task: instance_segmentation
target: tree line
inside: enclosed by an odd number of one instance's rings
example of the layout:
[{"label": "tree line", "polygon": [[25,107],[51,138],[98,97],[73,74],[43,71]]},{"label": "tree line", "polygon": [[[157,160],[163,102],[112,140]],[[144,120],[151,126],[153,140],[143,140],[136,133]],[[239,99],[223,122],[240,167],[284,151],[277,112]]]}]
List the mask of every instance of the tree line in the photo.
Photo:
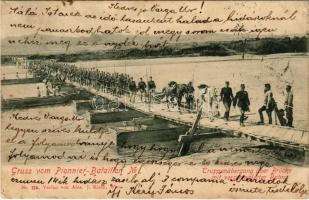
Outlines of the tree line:
[{"label": "tree line", "polygon": [[[92,52],[84,52],[69,54],[34,55],[25,56],[29,59],[54,59],[61,62],[71,62],[91,60],[112,59],[134,59],[145,58],[168,57],[195,56],[225,56],[241,54],[243,53],[260,55],[282,53],[301,53],[308,52],[308,36],[299,37],[295,36],[295,37],[265,38],[260,38],[223,42],[216,42],[202,43],[200,44],[196,42],[184,45],[181,47],[172,44],[160,49],[147,49],[135,48],[116,50],[108,50]],[[3,64],[12,62],[9,56],[1,56],[1,63]]]}]

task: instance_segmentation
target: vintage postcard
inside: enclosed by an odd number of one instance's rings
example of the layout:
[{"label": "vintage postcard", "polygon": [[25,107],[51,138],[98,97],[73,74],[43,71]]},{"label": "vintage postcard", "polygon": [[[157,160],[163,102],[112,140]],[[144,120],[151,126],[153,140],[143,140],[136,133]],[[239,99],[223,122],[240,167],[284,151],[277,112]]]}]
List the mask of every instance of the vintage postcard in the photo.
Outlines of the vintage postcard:
[{"label": "vintage postcard", "polygon": [[309,199],[308,184],[309,149],[308,128],[308,72],[308,27],[309,6],[307,1],[75,1],[22,1],[1,1],[1,194],[3,198],[92,198],[153,199],[170,198],[177,199],[236,198],[257,199]]}]

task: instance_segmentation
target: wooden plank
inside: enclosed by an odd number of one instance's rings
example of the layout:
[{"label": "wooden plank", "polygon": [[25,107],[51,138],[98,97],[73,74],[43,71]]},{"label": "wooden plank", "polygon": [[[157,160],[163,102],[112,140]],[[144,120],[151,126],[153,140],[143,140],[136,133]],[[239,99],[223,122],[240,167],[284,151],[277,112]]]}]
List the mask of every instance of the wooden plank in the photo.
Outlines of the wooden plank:
[{"label": "wooden plank", "polygon": [[180,135],[178,141],[180,142],[189,143],[187,142],[192,142],[198,140],[204,140],[202,139],[217,137],[222,136],[222,135],[221,131],[214,131],[216,132],[202,133],[191,135]]},{"label": "wooden plank", "polygon": [[[197,128],[199,122],[202,115],[202,109],[200,109],[196,117],[196,118],[193,123],[191,128],[187,131],[185,135],[190,136],[192,136],[195,132]],[[187,154],[189,150],[191,142],[191,141],[187,140],[189,141],[181,141],[181,138],[179,138],[178,141],[182,143],[181,146],[181,147],[179,151],[178,156],[182,156]]]}]

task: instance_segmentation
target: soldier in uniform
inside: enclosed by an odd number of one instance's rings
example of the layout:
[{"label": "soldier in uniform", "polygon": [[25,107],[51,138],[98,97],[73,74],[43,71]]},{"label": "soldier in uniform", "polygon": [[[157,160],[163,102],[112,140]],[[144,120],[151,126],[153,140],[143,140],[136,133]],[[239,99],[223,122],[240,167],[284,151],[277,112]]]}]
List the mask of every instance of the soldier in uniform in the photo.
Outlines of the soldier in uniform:
[{"label": "soldier in uniform", "polygon": [[133,79],[133,78],[132,76],[129,82],[129,86],[130,98],[130,102],[134,103],[135,101],[136,92],[137,88],[136,83]]},{"label": "soldier in uniform", "polygon": [[101,79],[100,73],[98,69],[97,68],[95,72],[94,75],[95,73],[94,80],[94,86],[97,91],[101,90],[100,89],[100,77]]},{"label": "soldier in uniform", "polygon": [[266,85],[265,83],[264,94],[264,103],[262,107],[258,110],[260,117],[260,122],[259,120],[258,124],[264,124],[263,110],[264,112],[265,110],[267,114],[269,119],[269,124],[272,124],[272,111],[274,110],[275,106],[275,101],[273,97],[273,94],[271,90],[271,85],[267,83]]},{"label": "soldier in uniform", "polygon": [[87,84],[87,73],[86,69],[83,69],[81,75],[81,77],[80,77],[83,84],[84,85],[86,86]]},{"label": "soldier in uniform", "polygon": [[98,82],[98,89],[101,91],[103,91],[104,83],[104,72],[100,71],[98,75],[99,79]]},{"label": "soldier in uniform", "polygon": [[287,122],[286,126],[293,127],[293,94],[291,90],[293,88],[289,85],[287,85],[286,88],[286,92],[287,92],[286,94],[284,103],[285,107]]},{"label": "soldier in uniform", "polygon": [[87,72],[87,86],[89,87],[91,84],[91,72],[89,69]]},{"label": "soldier in uniform", "polygon": [[114,95],[115,97],[116,93],[116,80],[117,78],[115,73],[113,73],[111,79],[111,87],[112,95]]},{"label": "soldier in uniform", "polygon": [[126,78],[125,74],[121,73],[123,74],[120,74],[119,81],[119,89],[120,87],[119,91],[119,95],[124,95],[125,93],[126,88],[127,90]]},{"label": "soldier in uniform", "polygon": [[140,98],[141,102],[143,102],[143,98],[144,96],[144,101],[146,101],[146,84],[141,77],[140,80],[138,84],[138,89],[140,93]]},{"label": "soldier in uniform", "polygon": [[41,97],[41,93],[40,88],[41,87],[37,86],[37,96],[40,97]]},{"label": "soldier in uniform", "polygon": [[111,75],[108,73],[107,73],[104,80],[104,86],[105,92],[110,92],[110,87]]},{"label": "soldier in uniform", "polygon": [[206,99],[205,98],[205,94],[206,96],[208,86],[205,84],[201,84],[198,86],[199,92],[199,93],[198,97],[196,101],[197,101],[196,103],[197,107],[197,111],[198,111],[205,108]]},{"label": "soldier in uniform", "polygon": [[212,100],[212,107],[213,117],[218,117],[216,118],[220,117],[219,104],[220,100],[220,96],[219,96],[217,88],[214,87],[213,89]]},{"label": "soldier in uniform", "polygon": [[189,113],[190,112],[194,109],[194,92],[195,90],[191,81],[187,84],[187,90],[186,101]]},{"label": "soldier in uniform", "polygon": [[85,85],[86,87],[87,83],[87,71],[88,70],[84,69],[82,71],[81,79],[83,83],[83,85]]},{"label": "soldier in uniform", "polygon": [[232,90],[229,86],[229,81],[226,81],[225,84],[225,88],[224,86],[221,90],[220,96],[225,108],[224,120],[225,119],[227,122],[229,119],[229,117],[231,104],[233,100],[233,95]]},{"label": "soldier in uniform", "polygon": [[84,69],[81,70],[80,78],[82,85],[86,85],[86,70]]},{"label": "soldier in uniform", "polygon": [[49,97],[50,97],[51,93],[52,93],[47,84],[46,86],[46,96]]},{"label": "soldier in uniform", "polygon": [[116,91],[115,92],[116,96],[120,96],[121,94],[121,75],[117,73],[115,80],[115,89]]},{"label": "soldier in uniform", "polygon": [[250,102],[249,99],[248,93],[249,92],[245,91],[245,84],[241,84],[240,87],[240,91],[237,92],[234,99],[233,103],[234,109],[237,103],[238,108],[239,107],[241,115],[240,118],[240,126],[244,126],[245,114],[245,112],[249,111]]},{"label": "soldier in uniform", "polygon": [[152,80],[152,76],[148,77],[151,79],[149,80],[147,85],[148,87],[148,101],[151,102],[154,95],[156,89],[156,85],[154,81]]}]

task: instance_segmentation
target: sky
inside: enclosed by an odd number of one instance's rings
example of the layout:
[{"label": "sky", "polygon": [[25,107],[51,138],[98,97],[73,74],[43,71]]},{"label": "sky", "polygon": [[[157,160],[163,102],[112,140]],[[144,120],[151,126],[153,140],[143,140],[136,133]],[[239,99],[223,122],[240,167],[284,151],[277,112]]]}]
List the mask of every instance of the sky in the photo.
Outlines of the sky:
[{"label": "sky", "polygon": [[[64,28],[80,26],[86,28],[101,26],[103,28],[111,28],[116,25],[120,27],[124,27],[129,24],[118,22],[108,22],[95,19],[87,19],[83,17],[48,17],[46,13],[46,8],[58,9],[64,12],[79,11],[82,15],[89,14],[100,16],[108,16],[109,14],[118,18],[124,14],[130,17],[136,16],[136,12],[130,11],[125,11],[107,8],[112,4],[117,2],[107,1],[102,2],[98,1],[74,1],[72,5],[67,4],[64,6],[62,2],[56,1],[1,1],[1,39],[10,36],[20,36],[35,33],[38,27],[44,28],[48,27],[59,28]],[[199,1],[186,2],[182,1],[165,1],[161,2],[149,1],[128,1],[126,2],[118,2],[120,6],[126,6],[127,8],[136,7],[138,10],[143,9],[150,9],[154,4],[163,9],[176,10],[181,6],[187,6],[196,10],[191,13],[181,13],[185,18],[190,19],[195,15],[199,18],[204,19],[208,17],[213,18],[218,17],[224,19],[234,10],[240,16],[246,14],[250,16],[254,16],[259,15],[263,16],[271,12],[273,16],[288,16],[296,10],[295,20],[282,21],[250,22],[243,22],[246,27],[251,28],[267,27],[277,29],[277,31],[270,33],[274,35],[302,35],[308,33],[308,15],[309,7],[307,1],[252,1],[248,2],[234,1],[206,1],[203,3]],[[237,22],[231,23],[210,23],[205,25],[201,25],[163,24],[158,24],[152,25],[150,33],[154,30],[164,30],[168,29],[176,31],[199,30],[225,28],[231,28],[235,26]],[[30,7],[39,13],[44,13],[44,16],[28,16],[16,14],[9,14],[10,10],[18,7],[19,11],[25,12]],[[139,18],[150,19],[153,17],[161,17],[167,13],[154,11],[139,14]],[[146,30],[149,24],[134,24],[130,23],[129,26],[131,33],[136,33],[137,30]],[[31,24],[35,26],[35,29],[18,29],[9,27],[12,24]],[[53,35],[75,37],[88,36],[84,34],[60,34],[58,33]],[[173,16],[179,17],[180,13],[177,13]],[[171,13],[166,16],[171,17]]]}]

